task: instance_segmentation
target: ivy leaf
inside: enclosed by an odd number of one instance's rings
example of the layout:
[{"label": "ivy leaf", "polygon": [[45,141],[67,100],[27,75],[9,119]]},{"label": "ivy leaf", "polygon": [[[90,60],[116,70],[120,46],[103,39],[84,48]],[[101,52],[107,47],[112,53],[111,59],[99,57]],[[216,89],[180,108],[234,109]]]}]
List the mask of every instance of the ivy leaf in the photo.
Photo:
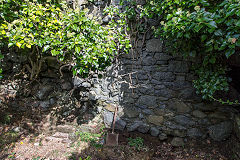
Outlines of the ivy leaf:
[{"label": "ivy leaf", "polygon": [[217,28],[217,25],[215,21],[209,21],[211,22],[207,23],[208,27],[213,28]]},{"label": "ivy leaf", "polygon": [[239,19],[236,23],[236,26],[240,27],[240,21]]},{"label": "ivy leaf", "polygon": [[20,48],[22,44],[18,42],[16,43],[17,47],[19,47]]},{"label": "ivy leaf", "polygon": [[50,45],[45,45],[43,49],[43,52],[46,52],[50,47]]},{"label": "ivy leaf", "polygon": [[235,50],[233,49],[228,49],[225,54],[226,57],[228,58],[235,53]]},{"label": "ivy leaf", "polygon": [[240,39],[238,39],[236,43],[236,46],[240,47]]},{"label": "ivy leaf", "polygon": [[31,48],[31,45],[30,44],[26,44],[27,49],[28,48]]},{"label": "ivy leaf", "polygon": [[75,47],[75,51],[78,53],[80,53],[80,49],[81,51],[80,47]]}]

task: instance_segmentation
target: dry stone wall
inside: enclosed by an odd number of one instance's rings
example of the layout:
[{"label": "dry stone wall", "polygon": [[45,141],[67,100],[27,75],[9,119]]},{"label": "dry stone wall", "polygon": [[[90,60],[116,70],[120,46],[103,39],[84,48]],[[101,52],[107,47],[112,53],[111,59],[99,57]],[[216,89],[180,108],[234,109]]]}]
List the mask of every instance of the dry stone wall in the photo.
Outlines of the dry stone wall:
[{"label": "dry stone wall", "polygon": [[192,83],[194,76],[190,68],[194,60],[187,60],[177,56],[172,56],[166,53],[163,42],[155,38],[149,33],[145,42],[144,46],[140,46],[134,51],[128,54],[122,55],[118,57],[113,66],[109,67],[101,80],[96,76],[87,82],[78,82],[82,80],[75,77],[74,86],[78,83],[82,86],[89,87],[89,92],[88,96],[91,100],[98,101],[98,108],[102,113],[104,121],[106,127],[110,128],[112,124],[115,106],[119,107],[116,125],[117,130],[136,131],[143,133],[147,133],[158,137],[163,140],[170,136],[183,138],[187,137],[196,138],[205,138],[209,136],[213,139],[219,141],[226,139],[231,135],[233,128],[233,124],[231,120],[234,110],[230,107],[222,106],[213,103],[209,104],[202,101],[200,97],[196,95]]}]

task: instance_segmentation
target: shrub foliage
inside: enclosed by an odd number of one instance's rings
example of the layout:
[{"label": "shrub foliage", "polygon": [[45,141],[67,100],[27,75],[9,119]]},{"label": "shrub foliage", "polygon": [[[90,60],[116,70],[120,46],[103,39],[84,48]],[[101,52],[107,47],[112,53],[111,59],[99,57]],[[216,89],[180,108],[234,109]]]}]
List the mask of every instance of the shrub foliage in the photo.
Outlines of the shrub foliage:
[{"label": "shrub foliage", "polygon": [[[20,9],[12,13],[12,19],[7,20],[3,17],[0,33],[1,33],[0,37],[8,40],[8,47],[18,47],[22,51],[28,52],[29,61],[31,65],[30,69],[31,75],[30,79],[37,78],[41,69],[42,63],[47,55],[56,56],[60,61],[68,63],[73,66],[73,73],[78,74],[85,77],[88,76],[91,71],[101,71],[111,64],[112,59],[121,51],[122,52],[127,53],[130,46],[130,41],[124,31],[125,24],[123,20],[125,15],[119,12],[118,8],[109,8],[107,14],[114,14],[119,16],[114,18],[112,18],[109,24],[104,26],[98,23],[97,19],[89,14],[87,9],[83,10],[76,9],[74,10],[69,8],[63,3],[58,3],[50,1],[45,2],[31,1],[26,0],[21,3]],[[2,6],[2,10],[8,9]]]},{"label": "shrub foliage", "polygon": [[140,17],[154,18],[159,20],[160,24],[160,27],[153,27],[156,35],[165,39],[169,50],[173,53],[177,53],[182,55],[185,57],[196,57],[201,58],[201,63],[194,66],[195,73],[199,76],[194,82],[194,86],[197,90],[197,93],[202,94],[203,99],[211,99],[217,91],[228,91],[228,79],[226,76],[227,67],[226,59],[239,52],[240,46],[240,0],[220,0],[216,1],[210,0],[147,0],[145,6],[139,6],[133,1],[132,6],[127,8],[129,15],[136,15],[137,12],[132,11],[138,10]]}]

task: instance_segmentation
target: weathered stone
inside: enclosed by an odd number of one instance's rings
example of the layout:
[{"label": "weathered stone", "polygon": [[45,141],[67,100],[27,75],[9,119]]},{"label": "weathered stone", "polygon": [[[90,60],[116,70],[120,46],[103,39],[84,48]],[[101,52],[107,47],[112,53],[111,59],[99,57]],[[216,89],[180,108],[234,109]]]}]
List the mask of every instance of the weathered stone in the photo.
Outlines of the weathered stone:
[{"label": "weathered stone", "polygon": [[206,118],[198,120],[198,124],[200,125],[207,126],[211,124],[209,120]]},{"label": "weathered stone", "polygon": [[78,87],[85,81],[83,79],[75,76],[73,79],[73,83],[74,87]]},{"label": "weathered stone", "polygon": [[154,124],[158,126],[161,126],[162,125],[164,120],[163,116],[159,116],[151,115],[147,117],[147,121],[150,123]]},{"label": "weathered stone", "polygon": [[210,114],[207,116],[211,119],[213,118],[220,119],[228,119],[229,116],[225,113],[220,112],[216,111],[216,112]]},{"label": "weathered stone", "polygon": [[41,87],[39,91],[37,92],[36,97],[41,100],[43,100],[47,98],[49,94],[53,91],[53,87],[49,85],[48,85]]},{"label": "weathered stone", "polygon": [[138,89],[140,93],[149,95],[153,95],[154,93],[154,88],[152,86],[148,85],[149,86],[145,86],[141,87]]},{"label": "weathered stone", "polygon": [[148,56],[142,59],[142,65],[150,66],[155,64],[156,63],[156,59],[152,58],[154,57]]},{"label": "weathered stone", "polygon": [[139,126],[143,124],[143,122],[141,121],[135,121],[134,123],[127,126],[127,131],[130,132],[135,131]]},{"label": "weathered stone", "polygon": [[183,138],[175,137],[174,137],[171,142],[171,145],[175,147],[177,147],[184,146],[184,142]]},{"label": "weathered stone", "polygon": [[162,82],[166,81],[165,82],[173,81],[175,78],[174,74],[171,72],[155,72],[152,76],[152,78],[159,81],[164,81]]},{"label": "weathered stone", "polygon": [[138,116],[139,114],[137,110],[132,108],[126,108],[124,110],[124,114],[128,117],[130,118],[134,118]]},{"label": "weathered stone", "polygon": [[189,64],[187,62],[181,61],[170,61],[169,64],[168,69],[170,72],[185,73],[189,72]]},{"label": "weathered stone", "polygon": [[218,124],[210,126],[208,129],[210,137],[214,140],[219,141],[221,141],[229,137],[232,131],[233,127],[232,128],[232,123],[229,121],[224,121],[226,122],[222,122]]},{"label": "weathered stone", "polygon": [[150,130],[150,134],[155,137],[158,136],[160,131],[155,127],[151,127]]},{"label": "weathered stone", "polygon": [[113,120],[113,113],[108,111],[104,111],[103,114],[104,123],[107,128],[110,128],[112,124]]},{"label": "weathered stone", "polygon": [[148,124],[141,124],[138,128],[137,130],[141,133],[147,133],[149,131],[150,127]]},{"label": "weathered stone", "polygon": [[165,123],[164,121],[164,125],[167,127],[171,129],[182,130],[186,130],[186,127],[178,124],[176,124],[170,121],[166,121]]},{"label": "weathered stone", "polygon": [[198,118],[205,118],[207,115],[201,111],[197,110],[195,110],[194,112],[193,110],[193,114],[192,112],[193,116],[194,116]]},{"label": "weathered stone", "polygon": [[196,104],[193,105],[193,106],[196,110],[207,111],[213,111],[217,108],[216,107],[210,104],[198,103]]},{"label": "weathered stone", "polygon": [[170,109],[173,109],[180,113],[187,113],[191,111],[190,107],[188,105],[181,101],[175,99],[171,101],[169,101],[168,106]]},{"label": "weathered stone", "polygon": [[107,104],[106,107],[103,108],[111,112],[115,112],[116,108],[117,107],[113,104]]},{"label": "weathered stone", "polygon": [[92,85],[88,82],[84,82],[80,85],[86,88],[90,88],[91,86]]},{"label": "weathered stone", "polygon": [[174,117],[174,121],[177,123],[179,123],[179,124],[187,127],[192,126],[196,124],[192,119],[184,115],[178,115]]},{"label": "weathered stone", "polygon": [[167,135],[164,133],[160,133],[159,135],[159,139],[162,141],[167,139]]},{"label": "weathered stone", "polygon": [[147,41],[146,42],[146,50],[149,52],[162,52],[162,46],[163,44],[161,40],[159,39],[152,39]]},{"label": "weathered stone", "polygon": [[165,53],[155,53],[154,57],[156,60],[167,61],[171,58],[171,56]]},{"label": "weathered stone", "polygon": [[185,130],[174,130],[172,134],[173,136],[180,137],[185,137],[186,135],[186,134]]},{"label": "weathered stone", "polygon": [[154,114],[152,110],[148,109],[143,109],[142,112],[143,113],[147,115],[151,115]]},{"label": "weathered stone", "polygon": [[137,105],[140,106],[145,106],[151,108],[155,108],[157,104],[156,103],[156,97],[155,96],[143,95],[141,96],[140,96],[137,102]]},{"label": "weathered stone", "polygon": [[115,128],[122,131],[125,129],[127,123],[123,120],[121,119],[117,120],[116,121]]},{"label": "weathered stone", "polygon": [[174,91],[167,88],[159,90],[155,90],[154,94],[157,96],[169,98],[172,98],[176,96],[176,93]]},{"label": "weathered stone", "polygon": [[192,128],[188,130],[187,133],[188,137],[195,138],[202,138],[203,136],[203,134],[201,130],[197,128]]},{"label": "weathered stone", "polygon": [[194,101],[199,100],[200,101],[201,100],[200,96],[197,95],[195,89],[191,87],[192,88],[186,88],[180,91],[179,96],[179,98],[187,100],[191,99],[192,100],[196,100]]}]

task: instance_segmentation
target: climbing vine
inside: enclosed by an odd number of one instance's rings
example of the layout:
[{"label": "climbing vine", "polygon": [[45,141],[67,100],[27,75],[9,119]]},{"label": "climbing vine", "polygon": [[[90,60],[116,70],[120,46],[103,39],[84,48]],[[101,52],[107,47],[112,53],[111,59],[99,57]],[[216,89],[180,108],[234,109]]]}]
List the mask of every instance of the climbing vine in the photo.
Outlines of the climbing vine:
[{"label": "climbing vine", "polygon": [[235,54],[239,54],[240,46],[240,0],[222,0],[218,1],[208,0],[149,0],[143,5],[139,5],[135,2],[129,2],[131,5],[125,9],[132,20],[137,15],[144,19],[154,19],[158,21],[160,25],[152,27],[156,36],[160,36],[166,43],[169,52],[182,55],[185,57],[196,57],[201,59],[201,63],[194,65],[194,69],[198,79],[193,81],[194,86],[199,94],[201,94],[204,99],[212,99],[217,91],[227,91],[228,89],[229,78],[227,78],[226,74],[228,67],[226,62],[228,58]]}]

